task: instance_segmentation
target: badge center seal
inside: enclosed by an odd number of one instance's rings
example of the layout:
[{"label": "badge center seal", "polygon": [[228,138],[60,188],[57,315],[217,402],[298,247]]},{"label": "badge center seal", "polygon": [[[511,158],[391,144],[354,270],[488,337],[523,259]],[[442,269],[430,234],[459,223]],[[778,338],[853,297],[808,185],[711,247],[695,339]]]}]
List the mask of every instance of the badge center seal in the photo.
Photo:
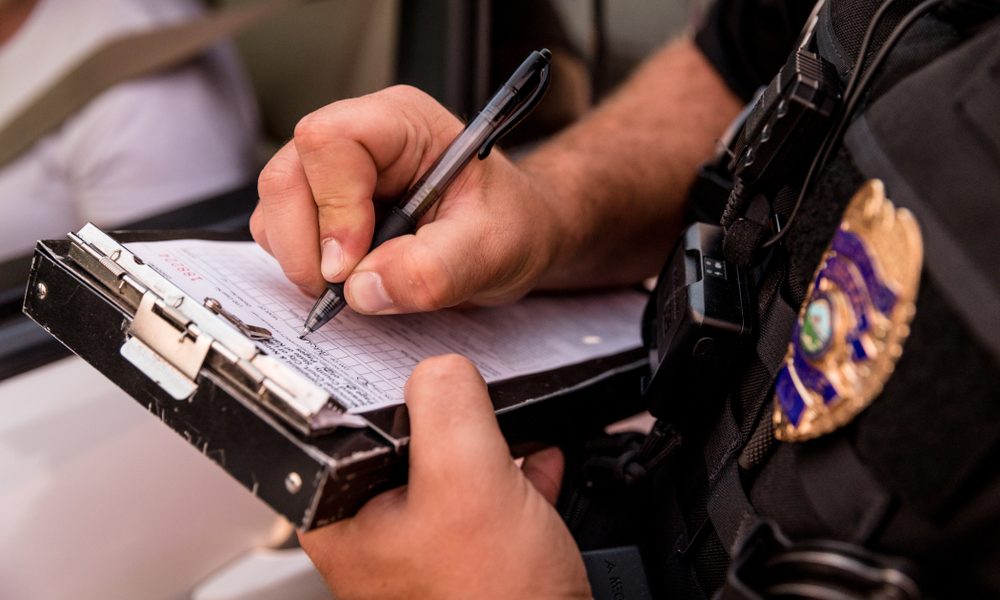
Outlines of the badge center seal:
[{"label": "badge center seal", "polygon": [[915,310],[915,301],[923,258],[923,245],[919,228],[912,214],[904,208],[896,209],[886,195],[881,180],[868,180],[852,198],[811,282],[784,359],[775,381],[774,414],[775,437],[783,441],[802,441],[826,434],[849,422],[879,395],[898,362]]}]

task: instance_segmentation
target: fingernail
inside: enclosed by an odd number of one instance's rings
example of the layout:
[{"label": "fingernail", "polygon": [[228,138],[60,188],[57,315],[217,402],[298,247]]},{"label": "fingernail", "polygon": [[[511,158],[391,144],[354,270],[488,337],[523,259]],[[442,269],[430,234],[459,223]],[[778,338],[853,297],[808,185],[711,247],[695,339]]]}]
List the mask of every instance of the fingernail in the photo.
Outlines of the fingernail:
[{"label": "fingernail", "polygon": [[321,272],[324,278],[329,281],[333,281],[343,270],[344,262],[342,249],[339,243],[333,238],[328,238],[321,243]]},{"label": "fingernail", "polygon": [[368,313],[375,313],[384,311],[393,307],[393,302],[384,287],[380,275],[374,272],[356,273],[350,277],[347,284],[350,291],[350,296],[358,310]]}]

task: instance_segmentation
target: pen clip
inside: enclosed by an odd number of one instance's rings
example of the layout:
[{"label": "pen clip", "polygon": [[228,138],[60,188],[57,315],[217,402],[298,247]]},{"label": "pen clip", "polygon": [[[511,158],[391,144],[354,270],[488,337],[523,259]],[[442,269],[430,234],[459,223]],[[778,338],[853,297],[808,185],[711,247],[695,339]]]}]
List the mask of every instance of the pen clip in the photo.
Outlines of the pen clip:
[{"label": "pen clip", "polygon": [[539,81],[536,88],[528,98],[488,137],[480,148],[477,154],[478,159],[483,160],[489,155],[494,145],[505,135],[520,123],[537,105],[547,90],[551,77],[551,64],[546,64],[539,72]]}]

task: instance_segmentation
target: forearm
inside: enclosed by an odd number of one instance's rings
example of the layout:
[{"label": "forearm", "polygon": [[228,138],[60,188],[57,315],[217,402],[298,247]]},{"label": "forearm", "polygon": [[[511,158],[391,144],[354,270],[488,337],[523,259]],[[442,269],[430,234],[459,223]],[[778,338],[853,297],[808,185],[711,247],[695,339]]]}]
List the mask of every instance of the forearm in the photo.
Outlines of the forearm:
[{"label": "forearm", "polygon": [[541,282],[541,287],[560,288],[632,283],[654,274],[665,258],[680,225],[684,200],[699,166],[713,154],[715,142],[742,106],[689,39],[672,43],[648,60],[616,94],[582,120],[521,161],[521,166],[540,181],[561,235],[554,242],[554,260]]}]

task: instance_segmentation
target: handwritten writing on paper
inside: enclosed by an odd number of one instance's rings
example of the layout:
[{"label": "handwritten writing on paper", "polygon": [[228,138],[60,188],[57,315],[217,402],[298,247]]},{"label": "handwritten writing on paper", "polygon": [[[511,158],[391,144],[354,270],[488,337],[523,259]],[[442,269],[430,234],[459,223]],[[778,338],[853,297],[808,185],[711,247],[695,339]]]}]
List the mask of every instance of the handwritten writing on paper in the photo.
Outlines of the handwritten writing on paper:
[{"label": "handwritten writing on paper", "polygon": [[404,383],[420,359],[450,352],[463,354],[475,363],[488,383],[544,371],[635,348],[640,345],[640,319],[645,296],[633,291],[576,296],[530,297],[508,307],[437,311],[433,313],[380,317],[362,316],[347,308],[331,322],[302,341],[299,337],[305,316],[314,301],[287,280],[276,261],[254,243],[194,240],[130,243],[128,248],[199,303],[207,297],[217,298],[226,309],[245,322],[269,328],[275,337],[258,344],[261,349],[300,370],[354,412],[402,403]]}]

